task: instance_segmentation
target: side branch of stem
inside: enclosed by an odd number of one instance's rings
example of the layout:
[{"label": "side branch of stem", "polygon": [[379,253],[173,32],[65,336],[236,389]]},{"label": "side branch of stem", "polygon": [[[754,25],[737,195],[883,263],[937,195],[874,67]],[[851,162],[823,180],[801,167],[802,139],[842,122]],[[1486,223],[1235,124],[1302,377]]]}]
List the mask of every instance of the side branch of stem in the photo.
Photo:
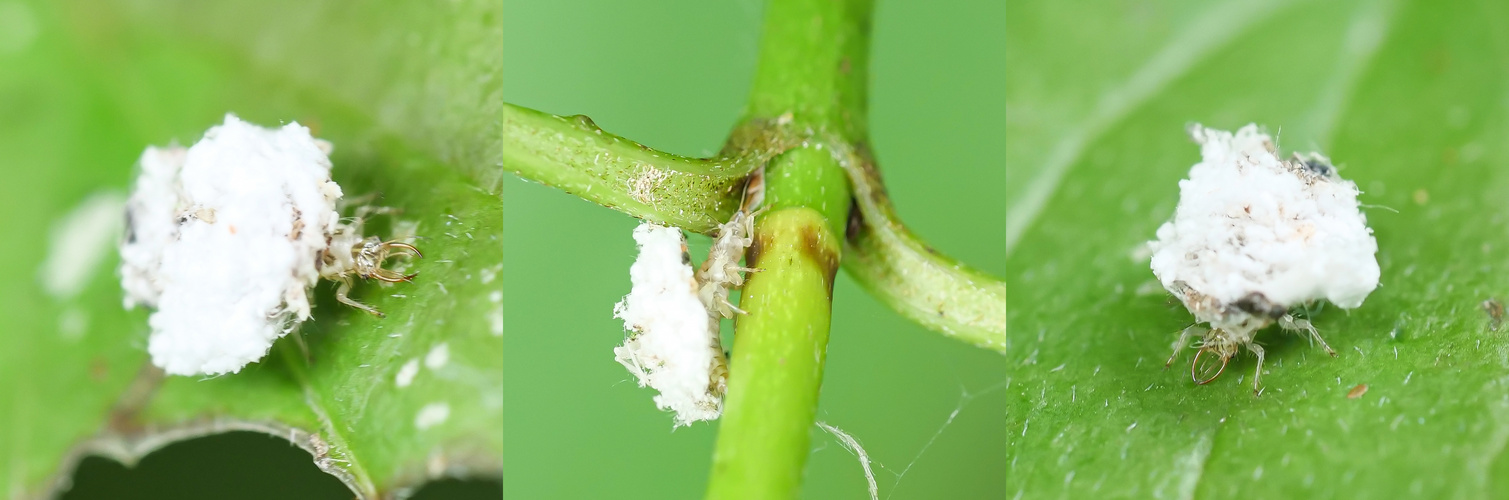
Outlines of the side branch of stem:
[{"label": "side branch of stem", "polygon": [[908,319],[953,338],[1002,353],[1006,352],[1006,287],[1004,281],[985,274],[938,252],[913,235],[896,216],[873,160],[865,150],[835,151],[847,173],[853,191],[855,210],[850,213],[846,241],[844,269],[857,281],[879,299]]},{"label": "side branch of stem", "polygon": [[705,159],[690,158],[661,152],[603,131],[585,116],[562,117],[504,103],[503,122],[503,168],[521,177],[548,185],[605,206],[654,222],[704,233],[714,231],[718,224],[729,219],[738,207],[748,175],[782,149],[779,144],[767,144],[754,126],[736,131],[731,142],[741,148],[739,152]]}]

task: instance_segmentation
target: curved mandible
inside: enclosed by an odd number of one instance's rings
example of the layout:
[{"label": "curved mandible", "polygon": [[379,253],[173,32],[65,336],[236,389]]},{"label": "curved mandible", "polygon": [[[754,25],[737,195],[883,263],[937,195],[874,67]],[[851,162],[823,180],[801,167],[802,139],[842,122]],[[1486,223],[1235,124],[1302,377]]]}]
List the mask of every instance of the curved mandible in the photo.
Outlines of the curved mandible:
[{"label": "curved mandible", "polygon": [[1230,357],[1221,357],[1221,368],[1212,376],[1202,381],[1200,378],[1197,370],[1200,365],[1200,357],[1209,351],[1203,349],[1199,349],[1191,365],[1191,370],[1192,380],[1198,385],[1204,385],[1209,383],[1217,378],[1223,373],[1229,362]]}]

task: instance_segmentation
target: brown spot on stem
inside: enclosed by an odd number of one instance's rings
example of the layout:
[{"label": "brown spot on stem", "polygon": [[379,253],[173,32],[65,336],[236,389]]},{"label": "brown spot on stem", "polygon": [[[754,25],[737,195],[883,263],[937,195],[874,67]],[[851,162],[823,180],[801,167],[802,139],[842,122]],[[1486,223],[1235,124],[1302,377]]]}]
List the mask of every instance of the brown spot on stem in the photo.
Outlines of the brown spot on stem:
[{"label": "brown spot on stem", "polygon": [[854,144],[856,154],[859,158],[858,171],[850,173],[861,178],[854,187],[856,197],[863,197],[886,212],[890,212],[891,203],[882,178],[879,167],[867,143],[863,142],[858,142]]},{"label": "brown spot on stem", "polygon": [[851,205],[849,209],[845,233],[846,240],[852,243],[857,241],[864,228],[864,219],[858,205],[857,201],[851,198]]},{"label": "brown spot on stem", "polygon": [[746,261],[749,267],[760,267],[759,262],[763,252],[763,248],[769,244],[769,237],[768,233],[756,231],[750,246],[746,250]]},{"label": "brown spot on stem", "polygon": [[831,301],[834,283],[834,279],[839,263],[839,256],[835,250],[830,247],[821,227],[809,226],[801,228],[801,244],[800,249],[805,256],[820,267],[823,275],[828,297]]}]

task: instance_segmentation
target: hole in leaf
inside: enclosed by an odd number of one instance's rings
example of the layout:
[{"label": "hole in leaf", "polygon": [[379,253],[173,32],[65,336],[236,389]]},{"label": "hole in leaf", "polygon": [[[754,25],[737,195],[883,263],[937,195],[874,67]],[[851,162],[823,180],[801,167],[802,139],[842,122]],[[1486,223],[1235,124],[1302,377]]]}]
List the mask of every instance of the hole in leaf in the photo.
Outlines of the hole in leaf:
[{"label": "hole in leaf", "polygon": [[167,500],[208,498],[229,499],[349,499],[353,495],[339,480],[321,471],[315,466],[309,453],[278,437],[252,432],[230,432],[175,443],[147,455],[133,468],[110,459],[96,456],[86,457],[75,472],[72,488],[59,497],[65,500],[152,498]]},{"label": "hole in leaf", "polygon": [[[353,495],[341,482],[316,468],[308,453],[280,438],[256,432],[236,431],[174,443],[147,455],[134,467],[129,468],[114,460],[97,456],[86,457],[75,472],[72,487],[58,498],[65,500],[121,499],[150,498],[164,500],[211,498],[233,500],[270,499],[349,500]],[[409,500],[489,500],[502,498],[502,484],[496,480],[443,479],[425,484]]]},{"label": "hole in leaf", "polygon": [[410,500],[490,500],[503,498],[501,481],[445,479],[428,483],[417,492]]}]

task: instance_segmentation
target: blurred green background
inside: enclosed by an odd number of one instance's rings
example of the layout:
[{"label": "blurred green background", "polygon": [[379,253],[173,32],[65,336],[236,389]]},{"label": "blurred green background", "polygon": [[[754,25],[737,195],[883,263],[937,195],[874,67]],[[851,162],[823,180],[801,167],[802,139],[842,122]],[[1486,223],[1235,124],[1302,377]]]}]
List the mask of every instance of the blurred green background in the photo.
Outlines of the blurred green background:
[{"label": "blurred green background", "polygon": [[[628,269],[636,254],[631,232],[637,220],[546,187],[509,177],[505,182],[505,496],[512,498],[697,498],[705,487],[717,423],[701,423],[672,432],[671,415],[654,409],[652,390],[639,388],[611,354],[623,338],[622,322],[611,317],[612,305],[628,292]],[[556,114],[587,114],[606,130],[676,154],[703,156],[715,153],[741,113],[753,75],[763,3],[755,0],[622,2],[607,0],[504,0],[504,100]],[[873,146],[900,216],[921,237],[945,253],[998,276],[1004,275],[1005,185],[1005,7],[999,0],[940,4],[883,0],[877,2],[873,38],[871,124]],[[1005,358],[914,326],[873,299],[841,272],[836,287],[831,339],[818,419],[848,431],[862,443],[874,461],[882,498],[999,498],[1005,493]],[[814,427],[813,450],[806,474],[805,498],[868,498],[860,465],[830,436]],[[707,237],[692,237],[694,259],[705,257]]]}]

